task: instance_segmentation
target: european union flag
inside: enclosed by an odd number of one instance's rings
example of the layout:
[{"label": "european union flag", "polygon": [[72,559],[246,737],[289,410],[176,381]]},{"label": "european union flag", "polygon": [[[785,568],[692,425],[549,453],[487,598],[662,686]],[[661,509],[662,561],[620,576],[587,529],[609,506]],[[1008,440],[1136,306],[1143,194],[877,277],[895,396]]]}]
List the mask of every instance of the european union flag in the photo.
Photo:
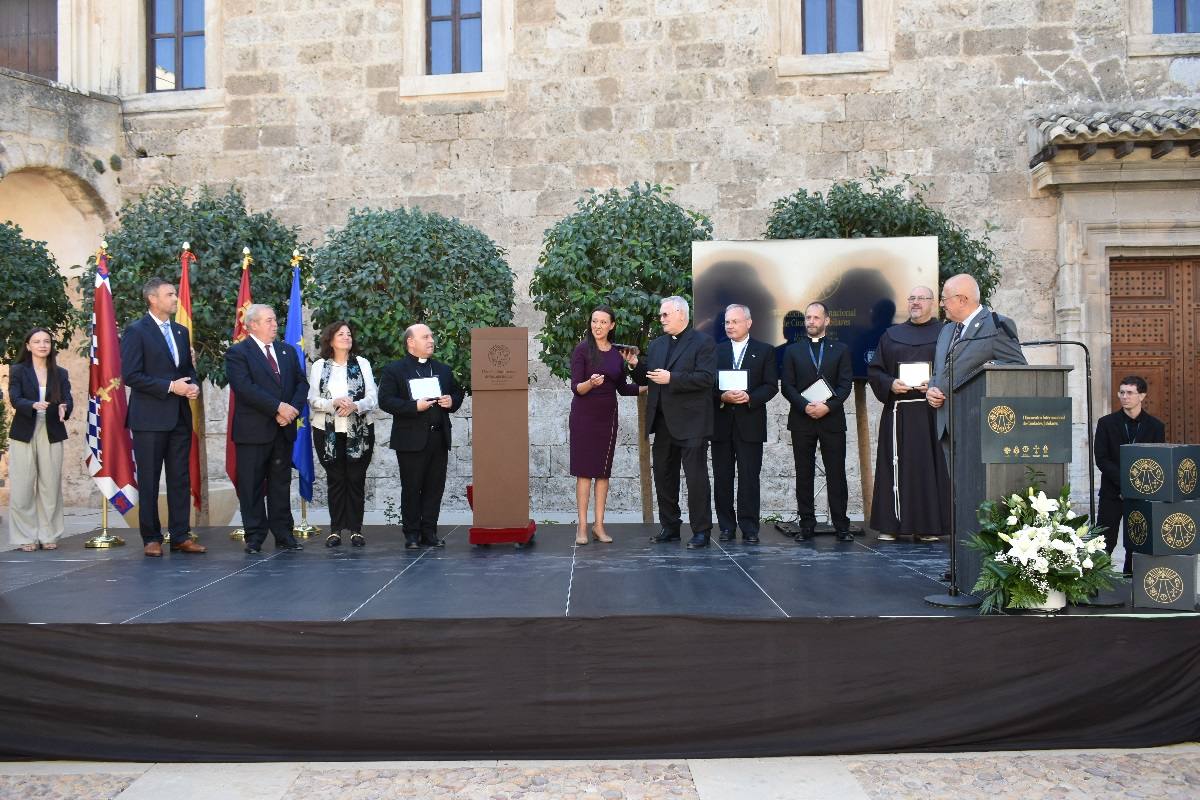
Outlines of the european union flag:
[{"label": "european union flag", "polygon": [[[301,497],[308,502],[312,502],[314,473],[313,450],[308,406],[306,401],[296,422],[297,434],[292,453],[292,461],[299,475],[299,488]],[[307,375],[308,366],[303,333],[303,311],[300,282],[300,270],[298,262],[293,268],[293,278],[284,337],[286,341],[295,347],[301,373]]]}]

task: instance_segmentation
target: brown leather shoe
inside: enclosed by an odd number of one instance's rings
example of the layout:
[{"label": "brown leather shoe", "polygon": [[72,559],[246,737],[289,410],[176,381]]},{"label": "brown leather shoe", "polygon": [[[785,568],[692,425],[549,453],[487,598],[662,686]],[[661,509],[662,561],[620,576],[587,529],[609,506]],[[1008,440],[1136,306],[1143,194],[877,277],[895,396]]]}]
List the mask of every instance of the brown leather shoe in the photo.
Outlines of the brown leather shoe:
[{"label": "brown leather shoe", "polygon": [[179,552],[197,554],[201,554],[206,552],[207,548],[188,538],[177,544],[172,543],[171,552]]},{"label": "brown leather shoe", "polygon": [[161,543],[156,541],[152,541],[144,545],[144,555],[147,557],[161,557],[163,553]]}]

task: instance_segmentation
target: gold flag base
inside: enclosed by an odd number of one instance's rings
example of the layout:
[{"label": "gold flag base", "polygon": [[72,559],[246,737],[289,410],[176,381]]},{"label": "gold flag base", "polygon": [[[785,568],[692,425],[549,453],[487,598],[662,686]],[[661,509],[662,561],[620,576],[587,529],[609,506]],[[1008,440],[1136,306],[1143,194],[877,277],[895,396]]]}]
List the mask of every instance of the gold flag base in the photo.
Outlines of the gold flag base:
[{"label": "gold flag base", "polygon": [[309,538],[319,534],[322,530],[317,526],[310,524],[307,519],[307,503],[302,498],[301,503],[301,521],[293,527],[293,535],[299,538]]},{"label": "gold flag base", "polygon": [[102,528],[100,534],[85,541],[84,548],[99,549],[118,547],[125,545],[125,541],[121,537],[109,533],[108,529],[107,520],[108,504],[106,499],[102,498]]}]

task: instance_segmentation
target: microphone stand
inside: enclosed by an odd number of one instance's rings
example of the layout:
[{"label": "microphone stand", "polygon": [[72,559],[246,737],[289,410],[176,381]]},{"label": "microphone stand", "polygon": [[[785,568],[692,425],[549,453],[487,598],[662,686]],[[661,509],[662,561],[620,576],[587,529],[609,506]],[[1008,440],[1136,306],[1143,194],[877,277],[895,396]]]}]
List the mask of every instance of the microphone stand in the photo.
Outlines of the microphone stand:
[{"label": "microphone stand", "polygon": [[981,601],[968,594],[962,594],[957,584],[957,566],[956,562],[957,544],[957,484],[954,473],[955,465],[956,439],[954,428],[955,360],[955,351],[968,341],[979,341],[993,337],[997,334],[980,337],[968,338],[965,328],[960,339],[951,346],[946,354],[947,384],[945,392],[947,411],[947,430],[949,437],[949,462],[948,467],[951,491],[952,531],[951,529],[949,584],[947,594],[934,594],[924,597],[925,602],[935,606],[946,608],[968,608],[978,606]]},{"label": "microphone stand", "polygon": [[1086,421],[1088,452],[1087,471],[1089,486],[1089,523],[1093,526],[1097,524],[1096,515],[1096,500],[1094,458],[1093,398],[1092,385],[1093,379],[1090,352],[1085,343],[1078,341],[1049,339],[1024,342],[1020,343],[1022,347],[1060,345],[1070,345],[1079,347],[1083,350],[1085,363],[1086,399]]}]

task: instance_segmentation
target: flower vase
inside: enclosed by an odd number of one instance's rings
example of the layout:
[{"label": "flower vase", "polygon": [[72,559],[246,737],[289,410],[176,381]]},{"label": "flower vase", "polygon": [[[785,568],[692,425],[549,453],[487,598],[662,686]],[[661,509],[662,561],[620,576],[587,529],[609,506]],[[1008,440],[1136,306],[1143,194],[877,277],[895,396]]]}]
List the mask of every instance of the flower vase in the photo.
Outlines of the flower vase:
[{"label": "flower vase", "polygon": [[1047,598],[1043,604],[1031,607],[1030,610],[1051,612],[1060,611],[1066,606],[1066,596],[1064,591],[1052,589],[1047,590]]}]

